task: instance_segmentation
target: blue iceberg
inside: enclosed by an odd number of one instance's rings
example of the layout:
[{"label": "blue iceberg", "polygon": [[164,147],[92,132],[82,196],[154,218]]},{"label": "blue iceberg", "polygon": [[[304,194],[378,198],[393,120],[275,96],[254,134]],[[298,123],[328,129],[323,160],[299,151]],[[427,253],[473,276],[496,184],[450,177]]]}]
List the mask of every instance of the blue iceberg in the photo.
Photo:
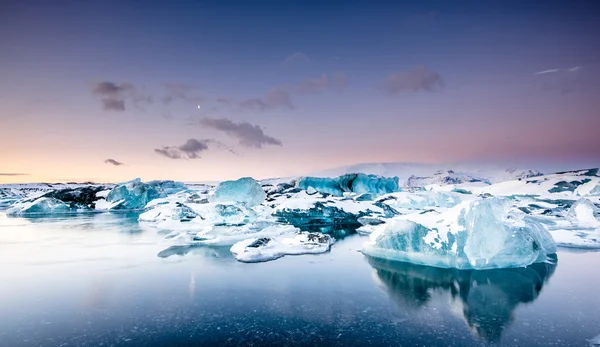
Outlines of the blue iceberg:
[{"label": "blue iceberg", "polygon": [[544,226],[517,209],[513,209],[507,199],[491,198],[473,201],[468,201],[441,213],[435,211],[394,217],[387,223],[376,227],[376,231],[371,234],[370,241],[363,247],[363,253],[373,257],[444,268],[471,269],[485,269],[522,267],[546,260],[547,256],[556,252],[556,245],[551,235]]},{"label": "blue iceberg", "polygon": [[266,199],[266,193],[257,181],[250,177],[246,177],[233,181],[225,181],[219,184],[214,193],[209,199],[210,202],[221,203],[244,203],[250,207],[259,205]]},{"label": "blue iceberg", "polygon": [[187,188],[183,183],[171,181],[152,181],[145,183],[141,181],[142,180],[138,178],[131,181],[118,185],[111,190],[106,197],[106,201],[110,204],[110,209],[115,210],[138,210],[144,208],[147,203],[155,199],[162,198],[177,192],[186,190]]},{"label": "blue iceberg", "polygon": [[399,191],[398,177],[389,177],[389,178],[371,174],[355,173],[340,176],[336,178],[302,177],[297,182],[297,187],[306,190],[311,188],[321,193],[329,194],[335,196],[342,196],[346,192],[361,194],[373,194],[380,195]]}]

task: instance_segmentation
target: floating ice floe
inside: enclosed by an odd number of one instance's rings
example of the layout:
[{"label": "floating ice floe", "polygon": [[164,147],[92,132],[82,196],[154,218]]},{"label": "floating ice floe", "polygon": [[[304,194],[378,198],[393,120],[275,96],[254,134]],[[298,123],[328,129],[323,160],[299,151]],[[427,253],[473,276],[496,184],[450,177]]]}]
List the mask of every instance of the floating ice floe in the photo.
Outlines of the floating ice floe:
[{"label": "floating ice floe", "polygon": [[522,212],[512,208],[508,200],[497,198],[491,198],[472,201],[466,201],[455,207],[442,212],[435,211],[398,216],[379,226],[370,236],[370,240],[363,248],[364,253],[374,257],[445,268],[470,269],[485,269],[519,267],[545,261],[547,255],[556,253],[556,246],[551,236],[544,226]]},{"label": "floating ice floe", "polygon": [[287,255],[315,254],[328,252],[335,239],[328,235],[319,233],[309,232],[301,232],[292,234],[285,234],[281,236],[271,238],[267,237],[253,238],[241,241],[233,245],[230,250],[237,260],[243,262],[263,262],[277,259]]}]

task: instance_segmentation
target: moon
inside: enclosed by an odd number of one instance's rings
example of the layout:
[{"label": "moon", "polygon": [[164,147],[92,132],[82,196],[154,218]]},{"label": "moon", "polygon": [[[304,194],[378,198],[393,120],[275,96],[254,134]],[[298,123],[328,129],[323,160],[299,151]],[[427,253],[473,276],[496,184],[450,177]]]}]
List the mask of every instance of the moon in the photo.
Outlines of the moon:
[{"label": "moon", "polygon": [[202,107],[199,105],[196,107],[199,109]]}]

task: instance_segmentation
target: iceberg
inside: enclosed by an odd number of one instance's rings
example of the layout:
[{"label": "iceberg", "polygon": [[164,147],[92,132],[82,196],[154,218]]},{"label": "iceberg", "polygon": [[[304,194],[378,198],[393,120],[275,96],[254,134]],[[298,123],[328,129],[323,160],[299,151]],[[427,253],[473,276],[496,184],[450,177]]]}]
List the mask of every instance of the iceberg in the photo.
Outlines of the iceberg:
[{"label": "iceberg", "polygon": [[397,216],[376,228],[363,248],[363,253],[373,257],[444,268],[469,269],[485,269],[523,267],[538,262],[544,262],[547,256],[556,252],[556,244],[544,226],[519,210],[513,209],[507,199],[491,198],[473,201],[466,201],[455,207],[442,212],[433,211],[424,213]]},{"label": "iceberg", "polygon": [[589,343],[591,347],[600,347],[600,335],[597,336],[589,340]]},{"label": "iceberg", "polygon": [[329,194],[335,196],[343,196],[344,193],[368,194],[373,194],[380,195],[399,191],[398,177],[384,177],[370,174],[356,173],[339,176],[340,177],[334,178],[304,177],[297,180],[297,187],[306,190],[311,188],[321,193]]},{"label": "iceberg", "polygon": [[230,250],[236,259],[241,262],[263,262],[277,259],[287,255],[315,254],[328,252],[335,239],[328,235],[319,233],[304,232],[272,238],[260,237],[262,238],[253,238],[241,241],[233,245]]},{"label": "iceberg", "polygon": [[144,183],[138,178],[133,180],[116,186],[106,195],[106,203],[97,204],[97,209],[124,210],[138,210],[143,208],[151,201],[155,199],[162,198],[174,193],[186,190],[187,188],[183,183],[171,181],[152,181]]},{"label": "iceberg", "polygon": [[209,197],[209,202],[220,203],[244,203],[248,206],[251,207],[262,204],[266,197],[266,193],[257,181],[250,177],[245,177],[234,181],[225,181],[219,184],[213,195]]},{"label": "iceberg", "polygon": [[60,200],[49,197],[41,197],[31,201],[27,201],[15,203],[15,204],[5,212],[9,216],[24,216],[29,215],[52,214],[68,213],[72,211],[69,206]]}]

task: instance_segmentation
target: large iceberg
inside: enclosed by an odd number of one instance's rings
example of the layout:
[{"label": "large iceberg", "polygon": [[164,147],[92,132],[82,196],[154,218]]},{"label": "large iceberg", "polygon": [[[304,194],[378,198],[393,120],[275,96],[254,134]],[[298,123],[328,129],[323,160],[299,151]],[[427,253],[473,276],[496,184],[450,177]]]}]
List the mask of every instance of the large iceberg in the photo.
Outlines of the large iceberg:
[{"label": "large iceberg", "polygon": [[125,210],[138,210],[143,208],[151,201],[155,199],[162,198],[174,193],[186,190],[187,188],[184,183],[171,181],[152,181],[145,183],[141,181],[142,180],[138,178],[133,180],[116,186],[106,196],[106,203],[98,203],[96,209]]},{"label": "large iceberg", "polygon": [[340,176],[336,178],[302,177],[297,182],[297,187],[306,190],[311,188],[321,193],[329,194],[335,196],[342,196],[346,192],[361,194],[368,193],[380,195],[399,191],[398,177],[385,177],[369,174],[355,173]]},{"label": "large iceberg", "polygon": [[253,238],[241,241],[233,245],[230,250],[237,260],[243,262],[261,262],[273,260],[280,258],[286,255],[314,254],[328,252],[335,239],[330,236],[325,234],[308,232],[301,232],[272,238],[263,237],[261,238]]},{"label": "large iceberg", "polygon": [[556,253],[556,244],[544,226],[522,212],[512,208],[508,200],[497,198],[490,198],[473,201],[466,201],[455,207],[442,212],[435,211],[394,217],[388,222],[379,226],[370,236],[370,240],[363,248],[364,253],[374,257],[445,268],[470,269],[484,269],[522,267],[538,262],[545,262],[547,255]]},{"label": "large iceberg", "polygon": [[209,199],[212,202],[219,203],[217,202],[226,203],[245,203],[247,206],[252,207],[260,204],[266,199],[266,193],[257,181],[250,177],[245,177],[234,181],[225,181],[219,184],[214,193]]}]

